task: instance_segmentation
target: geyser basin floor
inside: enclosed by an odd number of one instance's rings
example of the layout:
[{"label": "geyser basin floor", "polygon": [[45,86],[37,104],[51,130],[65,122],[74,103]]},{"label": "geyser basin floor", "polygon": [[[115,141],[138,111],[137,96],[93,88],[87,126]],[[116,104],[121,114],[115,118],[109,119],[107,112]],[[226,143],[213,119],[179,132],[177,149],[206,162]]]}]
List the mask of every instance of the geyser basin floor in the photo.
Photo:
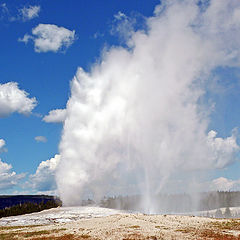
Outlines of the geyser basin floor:
[{"label": "geyser basin floor", "polygon": [[80,206],[78,207],[62,207],[45,210],[40,212],[22,215],[2,218],[0,220],[0,226],[19,226],[34,225],[38,225],[58,223],[63,223],[89,218],[100,217],[107,216],[115,214],[122,214],[125,212],[118,210],[105,208],[95,207],[84,207]]},{"label": "geyser basin floor", "polygon": [[[15,222],[8,221],[8,226],[0,227],[0,239],[30,239],[41,240],[86,239],[110,239],[114,240],[121,239],[170,239],[219,239],[217,240],[229,239],[233,240],[240,239],[240,220],[213,219],[200,217],[165,215],[128,214],[116,210],[88,207],[78,207],[76,208],[62,208],[49,210],[39,213],[16,217],[12,217],[1,219],[1,224],[6,223],[6,219],[22,218],[22,222],[30,224],[32,222],[27,219],[39,219],[43,218],[47,219],[47,215],[51,219],[57,220],[57,223],[46,224],[41,226],[13,226]],[[85,218],[73,221],[73,217],[77,217],[77,213]]]}]

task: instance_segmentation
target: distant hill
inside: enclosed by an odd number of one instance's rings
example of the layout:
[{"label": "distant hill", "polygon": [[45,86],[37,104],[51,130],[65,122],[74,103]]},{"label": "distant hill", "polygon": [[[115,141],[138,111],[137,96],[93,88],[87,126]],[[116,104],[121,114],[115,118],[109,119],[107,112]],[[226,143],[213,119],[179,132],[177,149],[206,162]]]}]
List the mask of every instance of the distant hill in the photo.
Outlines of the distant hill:
[{"label": "distant hill", "polygon": [[0,195],[0,209],[3,209],[11,207],[16,205],[20,205],[26,203],[32,203],[37,204],[44,203],[44,204],[50,201],[56,202],[59,205],[61,205],[61,203],[60,199],[54,196],[44,195]]}]

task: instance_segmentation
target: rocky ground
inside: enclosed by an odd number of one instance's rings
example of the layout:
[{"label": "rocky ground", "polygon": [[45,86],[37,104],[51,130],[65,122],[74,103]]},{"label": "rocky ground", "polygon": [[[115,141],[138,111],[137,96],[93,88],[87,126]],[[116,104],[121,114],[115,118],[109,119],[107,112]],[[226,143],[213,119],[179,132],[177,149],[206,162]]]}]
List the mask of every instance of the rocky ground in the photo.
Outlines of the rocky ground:
[{"label": "rocky ground", "polygon": [[[8,240],[15,239],[50,240],[93,239],[126,239],[164,239],[168,240],[179,239],[202,239],[233,240],[240,239],[240,219],[216,219],[200,217],[167,215],[157,215],[135,214],[111,211],[91,208],[85,211],[86,216],[80,218],[74,217],[67,210],[64,215],[62,210],[49,210],[34,215],[44,219],[47,215],[50,220],[48,224],[40,225],[27,225],[31,222],[21,222],[26,226],[17,226],[16,217],[5,218],[0,220],[0,239],[4,239]],[[33,218],[34,214],[25,215],[24,219]],[[60,220],[57,216],[62,216],[62,223]],[[97,215],[89,214],[97,211]],[[54,219],[54,211],[57,212]],[[68,218],[65,217],[68,212]],[[20,218],[24,216],[18,216]]]}]

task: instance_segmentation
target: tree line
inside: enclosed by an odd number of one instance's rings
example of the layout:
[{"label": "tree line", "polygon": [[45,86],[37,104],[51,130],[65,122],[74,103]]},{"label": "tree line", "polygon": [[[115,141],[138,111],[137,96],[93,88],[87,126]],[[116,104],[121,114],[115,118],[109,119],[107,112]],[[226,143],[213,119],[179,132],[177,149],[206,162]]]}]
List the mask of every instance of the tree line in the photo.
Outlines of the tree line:
[{"label": "tree line", "polygon": [[37,212],[41,211],[45,209],[55,208],[59,206],[61,206],[61,202],[59,201],[50,200],[46,202],[43,201],[39,203],[30,202],[26,202],[22,204],[21,203],[10,207],[5,207],[5,208],[0,210],[0,218],[3,217],[13,216],[25,214],[30,213]]},{"label": "tree line", "polygon": [[[151,197],[151,202],[154,206],[155,211],[159,213],[180,213],[198,211],[207,211],[215,209],[223,208],[236,207],[240,207],[240,191],[229,192],[231,191],[215,191],[213,192],[206,192],[190,194],[183,193],[179,194],[159,194]],[[132,196],[123,196],[105,197],[100,201],[100,206],[104,207],[111,208],[126,210],[144,211],[144,196],[140,195],[134,195]],[[228,215],[228,209],[226,213]],[[220,214],[219,212],[216,214]]]}]

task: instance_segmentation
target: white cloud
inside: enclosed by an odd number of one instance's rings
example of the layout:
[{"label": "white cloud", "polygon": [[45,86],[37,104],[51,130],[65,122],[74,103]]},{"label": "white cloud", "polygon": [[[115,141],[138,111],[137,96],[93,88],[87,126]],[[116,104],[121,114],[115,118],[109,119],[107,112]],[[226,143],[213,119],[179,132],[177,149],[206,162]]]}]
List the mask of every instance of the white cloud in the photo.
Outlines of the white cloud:
[{"label": "white cloud", "polygon": [[27,21],[32,19],[38,17],[41,7],[36,5],[37,6],[26,6],[20,9],[16,9],[18,10],[18,13],[16,14],[14,13],[14,9],[12,8],[8,8],[7,4],[6,3],[2,3],[1,5],[0,3],[0,20],[6,20],[10,22],[19,21]]},{"label": "white cloud", "polygon": [[239,151],[240,147],[238,145],[236,141],[236,137],[234,134],[231,136],[224,139],[222,138],[216,137],[218,133],[212,130],[208,133],[207,141],[208,147],[209,145],[209,150],[212,154],[212,159],[211,159],[214,164],[215,169],[216,168],[223,168],[228,165],[235,161],[234,154]]},{"label": "white cloud", "polygon": [[240,179],[236,180],[233,180],[222,177],[220,177],[218,178],[213,180],[211,184],[210,185],[211,190],[226,191],[239,191],[240,189]]},{"label": "white cloud", "polygon": [[37,103],[36,98],[29,98],[28,96],[29,94],[23,90],[19,89],[18,87],[18,83],[14,82],[9,82],[4,84],[0,84],[0,117],[3,117],[8,115],[14,112],[17,112],[21,114],[26,114],[24,115],[30,114],[32,110],[33,110]]},{"label": "white cloud", "polygon": [[33,29],[32,30],[32,35],[26,34],[23,38],[18,40],[26,43],[31,39],[34,43],[34,48],[36,52],[49,52],[47,51],[57,52],[65,48],[66,49],[73,43],[76,38],[75,34],[75,30],[71,31],[63,27],[59,27],[55,25],[51,24],[39,24],[38,26]]},{"label": "white cloud", "polygon": [[27,34],[26,33],[22,39],[19,39],[19,41],[24,42],[26,45],[30,39],[33,39],[33,37]]},{"label": "white cloud", "polygon": [[26,20],[30,20],[39,16],[39,14],[41,7],[39,6],[27,6],[29,7],[25,7],[21,9],[19,9],[20,15],[21,15],[23,20],[26,21]]},{"label": "white cloud", "polygon": [[2,149],[5,145],[6,144],[4,139],[0,139],[0,149]]},{"label": "white cloud", "polygon": [[[145,196],[144,203],[147,210],[155,207],[150,196],[159,193],[163,188],[168,189],[167,181],[172,178],[184,178],[187,183],[184,188],[189,190],[194,181],[187,181],[185,176],[195,176],[198,183],[198,173],[222,168],[236,161],[236,154],[239,150],[234,134],[226,138],[216,137],[216,131],[209,131],[210,107],[201,101],[212,75],[216,68],[236,66],[240,67],[240,28],[236,28],[237,22],[233,13],[240,9],[240,0],[228,0],[224,1],[214,0],[210,1],[210,7],[203,11],[195,1],[183,0],[164,1],[164,8],[156,10],[156,15],[147,19],[147,31],[132,31],[127,43],[131,42],[131,48],[113,47],[103,54],[102,60],[96,63],[89,73],[79,67],[76,74],[71,83],[71,95],[67,104],[67,115],[59,148],[61,157],[56,176],[59,193],[65,204],[78,204],[83,196],[88,193],[97,198],[109,193],[116,194],[125,194],[117,189],[129,189],[129,186],[136,186],[137,190]],[[219,9],[216,14],[211,13],[215,3]]]},{"label": "white cloud", "polygon": [[36,136],[34,139],[38,142],[43,142],[43,143],[47,142],[47,138],[43,136]]},{"label": "white cloud", "polygon": [[0,158],[0,190],[3,190],[11,188],[15,186],[19,183],[19,181],[25,177],[25,174],[16,174],[16,172],[12,171],[12,166],[9,164],[2,162]]},{"label": "white cloud", "polygon": [[48,115],[44,116],[43,121],[50,123],[57,123],[64,122],[66,118],[66,109],[54,109],[56,110],[51,110]]},{"label": "white cloud", "polygon": [[47,191],[49,190],[45,191],[36,191],[36,193],[34,194],[41,195],[45,195],[58,196],[58,192],[55,188],[55,190],[51,190]]},{"label": "white cloud", "polygon": [[40,191],[49,191],[54,190],[56,189],[55,176],[55,172],[57,167],[60,160],[60,155],[55,154],[57,155],[53,156],[55,157],[48,160],[44,161],[41,162],[38,167],[35,174],[29,176],[30,184],[30,186],[34,189]]},{"label": "white cloud", "polygon": [[6,146],[5,148],[6,143],[4,139],[0,139],[0,154],[2,152],[6,152],[7,150]]}]

